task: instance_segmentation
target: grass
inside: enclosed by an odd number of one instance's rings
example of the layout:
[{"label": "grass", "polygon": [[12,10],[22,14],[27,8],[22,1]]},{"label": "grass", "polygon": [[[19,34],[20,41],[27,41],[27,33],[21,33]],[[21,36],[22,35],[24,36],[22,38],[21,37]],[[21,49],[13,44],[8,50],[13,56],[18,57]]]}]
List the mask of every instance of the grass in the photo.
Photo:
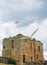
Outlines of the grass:
[{"label": "grass", "polygon": [[0,63],[0,65],[6,65],[8,64],[4,64]]},{"label": "grass", "polygon": [[0,65],[14,65],[12,64],[6,64],[0,63]]}]

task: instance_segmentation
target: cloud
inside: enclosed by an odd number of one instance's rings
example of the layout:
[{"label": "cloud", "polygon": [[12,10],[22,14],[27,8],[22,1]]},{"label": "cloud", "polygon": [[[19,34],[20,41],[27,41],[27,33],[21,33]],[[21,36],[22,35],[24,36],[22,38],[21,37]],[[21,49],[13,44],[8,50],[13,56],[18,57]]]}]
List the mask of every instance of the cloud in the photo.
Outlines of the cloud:
[{"label": "cloud", "polygon": [[44,57],[46,61],[47,59],[47,52],[44,52]]},{"label": "cloud", "polygon": [[[0,53],[2,50],[2,39],[6,37],[14,36],[19,33],[21,33],[28,36],[32,36],[30,35],[34,32],[33,31],[37,30],[35,29],[39,27],[39,30],[35,33],[33,37],[34,37],[38,40],[42,41],[44,48],[44,54],[45,52],[44,56],[46,57],[47,53],[47,0],[0,0],[0,42],[1,44],[0,47],[1,45],[0,50],[1,50]],[[16,26],[15,22],[17,19],[19,22]]]},{"label": "cloud", "polygon": [[[44,50],[44,54],[45,56],[43,57],[46,57],[45,53],[47,53],[47,43],[46,45],[47,41],[47,18],[43,20],[42,20],[40,24],[38,23],[36,22],[38,21],[36,21],[28,26],[26,27],[17,28],[17,25],[19,25],[14,23],[16,22],[4,22],[6,23],[0,22],[1,26],[0,24],[0,39],[2,39],[6,37],[8,37],[12,36],[10,37],[15,36],[19,33],[23,34],[27,36],[30,36],[31,38],[31,34],[38,28],[40,29],[34,34],[33,38],[37,38],[36,39],[41,41],[43,44]],[[3,26],[3,27],[2,28],[2,26]],[[2,48],[2,45],[1,46]]]},{"label": "cloud", "polygon": [[[46,0],[45,1],[43,0],[44,1],[40,0],[28,0],[30,1],[26,0],[6,0],[8,1],[4,0],[1,0],[0,3],[0,10],[1,8],[0,13],[0,20],[4,22],[9,21],[14,21],[18,19],[20,22],[19,28],[20,27],[30,25],[30,23],[33,23],[34,21],[40,20],[46,17],[47,17],[47,5]],[[39,21],[39,22],[40,22],[41,21]],[[23,24],[23,22],[24,22],[24,23]]]}]

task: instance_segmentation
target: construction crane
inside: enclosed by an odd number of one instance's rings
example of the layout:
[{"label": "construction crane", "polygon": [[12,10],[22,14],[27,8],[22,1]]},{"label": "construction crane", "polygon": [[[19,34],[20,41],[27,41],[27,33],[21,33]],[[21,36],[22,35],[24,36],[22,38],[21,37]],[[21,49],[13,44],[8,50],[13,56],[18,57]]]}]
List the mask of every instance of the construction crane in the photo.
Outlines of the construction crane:
[{"label": "construction crane", "polygon": [[[33,35],[37,32],[39,28],[38,28],[32,33],[31,37],[33,37]],[[21,39],[23,39],[30,38],[26,36]]]},{"label": "construction crane", "polygon": [[39,28],[38,28],[32,33],[31,37],[33,37],[33,35],[37,32]]}]

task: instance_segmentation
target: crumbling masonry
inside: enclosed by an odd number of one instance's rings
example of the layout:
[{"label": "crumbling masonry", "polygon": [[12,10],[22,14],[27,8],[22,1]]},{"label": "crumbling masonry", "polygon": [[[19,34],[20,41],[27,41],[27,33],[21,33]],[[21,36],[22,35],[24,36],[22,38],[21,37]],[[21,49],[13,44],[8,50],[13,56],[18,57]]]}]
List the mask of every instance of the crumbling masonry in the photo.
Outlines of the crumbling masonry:
[{"label": "crumbling masonry", "polygon": [[44,58],[43,57],[43,45],[40,41],[33,39],[29,37],[27,37],[21,34],[20,34],[16,35],[16,36],[3,39],[3,47],[2,56],[4,57],[8,57],[14,59],[15,61],[19,61],[19,64],[21,65],[26,62],[43,62]]}]

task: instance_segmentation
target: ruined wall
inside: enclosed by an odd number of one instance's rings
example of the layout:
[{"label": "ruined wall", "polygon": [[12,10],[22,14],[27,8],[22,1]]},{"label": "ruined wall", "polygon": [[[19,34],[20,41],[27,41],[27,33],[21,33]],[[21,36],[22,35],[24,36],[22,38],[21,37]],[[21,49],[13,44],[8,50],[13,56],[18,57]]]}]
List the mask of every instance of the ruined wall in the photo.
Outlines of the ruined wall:
[{"label": "ruined wall", "polygon": [[28,38],[23,39],[22,37],[25,37],[22,35],[18,35],[13,37],[7,38],[6,37],[3,41],[3,47],[2,56],[5,57],[9,57],[15,60],[18,60],[20,65],[21,65],[26,62],[42,62],[44,60],[43,57],[43,46],[41,42],[34,39]]},{"label": "ruined wall", "polygon": [[35,44],[35,51],[36,49],[35,53],[36,57],[36,61],[38,62],[40,62],[38,61],[43,62],[44,58],[43,57],[43,45],[40,41],[36,41]]},{"label": "ruined wall", "polygon": [[43,46],[41,42],[39,41],[28,39],[23,39],[22,41],[21,39],[21,44],[20,51],[21,55],[20,53],[21,57],[21,59],[20,59],[22,64],[23,60],[23,54],[25,56],[25,60],[24,58],[25,62],[43,62],[44,58],[43,60]]}]

